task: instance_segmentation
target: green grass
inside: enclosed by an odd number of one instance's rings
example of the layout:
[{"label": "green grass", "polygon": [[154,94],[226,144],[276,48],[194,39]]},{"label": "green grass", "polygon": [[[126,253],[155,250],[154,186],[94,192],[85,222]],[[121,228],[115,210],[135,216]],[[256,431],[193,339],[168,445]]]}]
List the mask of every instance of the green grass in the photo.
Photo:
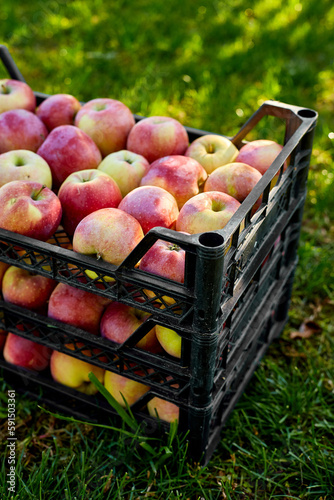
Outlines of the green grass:
[{"label": "green grass", "polygon": [[[333,383],[334,265],[333,225],[334,83],[334,7],[331,1],[261,0],[250,3],[243,0],[166,2],[161,0],[115,1],[111,3],[56,0],[13,3],[5,0],[0,4],[1,42],[7,45],[28,83],[36,90],[48,93],[68,92],[84,101],[96,97],[110,97],[124,101],[134,113],[143,115],[168,114],[190,126],[232,136],[265,99],[273,99],[318,110],[319,116],[314,142],[299,252],[299,262],[293,290],[289,322],[281,338],[273,343],[224,428],[221,441],[207,467],[201,468],[186,461],[186,442],[177,436],[163,436],[160,442],[145,450],[136,436],[55,418],[24,396],[18,396],[17,445],[17,499],[162,499],[218,500],[223,499],[297,499],[328,500],[334,498],[334,387]],[[298,328],[307,318],[319,325],[319,331],[307,339],[292,339],[289,334]],[[269,121],[263,121],[249,137],[280,138],[281,130]],[[6,450],[2,448],[0,499],[6,500]],[[6,443],[6,419],[0,427],[1,442]],[[6,407],[5,397],[1,397],[1,407]],[[0,76],[6,76],[6,71],[0,68]],[[2,395],[8,389],[3,382]]]}]

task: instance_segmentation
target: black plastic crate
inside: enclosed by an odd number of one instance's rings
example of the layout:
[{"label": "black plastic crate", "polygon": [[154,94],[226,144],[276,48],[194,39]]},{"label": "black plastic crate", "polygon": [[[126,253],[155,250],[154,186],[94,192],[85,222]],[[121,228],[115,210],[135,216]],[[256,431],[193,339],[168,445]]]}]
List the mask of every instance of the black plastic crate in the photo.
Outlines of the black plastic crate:
[{"label": "black plastic crate", "polygon": [[[223,230],[187,236],[164,228],[153,228],[118,267],[75,253],[66,247],[71,240],[61,228],[55,235],[53,244],[38,241],[0,229],[0,260],[149,312],[151,316],[124,344],[118,345],[89,333],[0,301],[1,315],[4,329],[31,339],[35,330],[39,331],[39,338],[33,337],[35,341],[149,385],[151,390],[131,408],[137,417],[152,426],[157,426],[144,408],[148,399],[157,395],[180,406],[179,432],[188,432],[190,457],[203,463],[208,461],[219,439],[221,429],[272,340],[280,335],[287,319],[305,198],[307,177],[317,113],[313,110],[268,100],[251,117],[231,140],[238,148],[243,144],[248,134],[261,120],[270,116],[281,119],[285,126],[284,148]],[[48,372],[38,375],[25,372],[2,361],[1,365],[9,381],[13,383],[23,376],[27,383],[26,390],[63,411],[67,408],[74,414],[101,420],[116,413],[99,396],[88,397],[53,382]],[[158,239],[174,242],[186,251],[185,284],[180,284],[139,270],[134,266]],[[182,336],[182,355],[180,360],[165,354],[152,354],[134,346],[156,323],[174,329]],[[0,47],[0,55],[12,78],[23,79],[5,47]],[[186,127],[191,141],[207,132]],[[262,194],[262,205],[252,217],[253,206]],[[96,273],[96,279],[87,278],[85,272],[88,268]],[[279,171],[280,175],[275,188],[271,189],[271,181]],[[174,304],[165,303],[163,296],[174,298]],[[157,300],[165,304],[165,309],[156,309]],[[45,94],[35,93],[39,102],[46,98]],[[76,346],[74,351],[65,346],[70,342]],[[154,291],[154,297],[148,295],[145,290]],[[286,159],[290,165],[283,171]],[[87,359],[87,349],[92,355]]]}]

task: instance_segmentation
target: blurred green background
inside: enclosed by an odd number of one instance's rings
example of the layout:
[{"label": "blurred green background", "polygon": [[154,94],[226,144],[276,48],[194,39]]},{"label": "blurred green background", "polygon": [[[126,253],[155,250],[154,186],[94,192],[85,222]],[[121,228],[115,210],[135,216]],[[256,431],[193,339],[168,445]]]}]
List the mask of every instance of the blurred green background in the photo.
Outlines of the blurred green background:
[{"label": "blurred green background", "polygon": [[[94,455],[96,476],[91,496],[85,493],[91,472],[76,458],[63,476],[60,463],[54,468],[57,479],[37,473],[43,447],[34,442],[35,456],[31,450],[35,424],[29,423],[25,444],[29,460],[21,459],[21,484],[27,485],[28,470],[31,478],[27,491],[19,498],[44,498],[37,495],[40,480],[51,492],[48,498],[57,498],[57,491],[68,491],[62,498],[333,498],[333,323],[334,323],[334,5],[331,0],[127,0],[106,2],[99,1],[31,0],[29,2],[2,0],[0,10],[1,43],[6,44],[26,80],[35,91],[74,94],[82,102],[96,97],[110,97],[124,102],[136,114],[147,116],[161,114],[179,119],[184,125],[233,136],[246,120],[267,98],[315,109],[319,114],[308,183],[308,197],[306,202],[299,253],[300,260],[295,281],[289,322],[280,341],[275,342],[258,370],[252,386],[248,389],[227,424],[224,439],[206,470],[200,472],[184,465],[169,464],[173,473],[168,475],[165,468],[151,465],[153,458],[142,463],[140,472],[129,456],[121,469],[114,469],[112,479],[108,476],[112,457],[107,462],[102,453]],[[79,457],[83,448],[89,455],[96,438],[88,438],[83,428],[71,427],[71,445],[64,442],[56,457],[62,456],[66,465],[75,446],[75,457]],[[281,131],[265,120],[247,139],[269,138],[281,140]],[[290,339],[290,333],[311,318],[319,328],[317,333],[308,339]],[[36,412],[45,426],[49,425],[34,406],[32,411],[22,409],[22,422],[27,412]],[[155,467],[155,485],[150,487],[150,475]],[[108,477],[109,487],[105,487],[101,477]],[[29,407],[26,400],[22,400],[22,408]],[[0,78],[8,75],[0,68]]]}]

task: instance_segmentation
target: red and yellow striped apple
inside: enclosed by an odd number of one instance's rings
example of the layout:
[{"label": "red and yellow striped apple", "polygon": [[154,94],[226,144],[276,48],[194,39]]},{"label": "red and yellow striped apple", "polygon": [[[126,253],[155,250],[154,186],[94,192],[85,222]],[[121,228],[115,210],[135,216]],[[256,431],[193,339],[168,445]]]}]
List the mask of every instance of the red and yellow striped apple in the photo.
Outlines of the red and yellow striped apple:
[{"label": "red and yellow striped apple", "polygon": [[21,337],[12,333],[8,333],[3,350],[4,360],[11,364],[34,371],[42,371],[48,367],[50,362],[50,358],[52,350],[43,345],[26,338]]},{"label": "red and yellow striped apple", "polygon": [[158,397],[153,397],[147,404],[147,408],[150,415],[151,416],[170,423],[174,422],[178,422],[179,418],[179,407],[173,403]]},{"label": "red and yellow striped apple", "polygon": [[39,183],[27,181],[13,181],[6,184],[0,188],[0,228],[9,230],[36,239],[45,241],[51,237],[59,226],[62,214],[62,210],[60,200],[53,191]]},{"label": "red and yellow striped apple", "polygon": [[[249,142],[241,147],[238,155],[234,161],[245,163],[257,169],[262,175],[266,172],[283,148],[283,146],[272,140],[258,139]],[[277,182],[279,173],[273,178],[271,187],[274,187]],[[287,166],[287,162],[284,163],[284,171]]]},{"label": "red and yellow striped apple", "polygon": [[32,90],[28,84],[22,81],[5,78],[0,80],[0,113],[2,113],[14,109],[24,109],[34,113],[36,106],[36,98]]},{"label": "red and yellow striped apple", "polygon": [[128,405],[131,406],[141,397],[149,391],[149,387],[142,383],[135,380],[130,379],[118,374],[110,371],[105,371],[104,382],[105,387],[116,400],[122,407],[126,407],[124,400],[125,399]]},{"label": "red and yellow striped apple", "polygon": [[108,98],[98,98],[89,101],[82,106],[75,118],[75,125],[82,130],[92,138],[100,150],[103,157],[115,152],[126,148],[126,144],[129,133],[134,125],[135,121],[133,115],[128,107],[123,103],[117,100]]},{"label": "red and yellow striped apple", "polygon": [[[213,191],[219,191],[228,194],[242,203],[262,177],[262,174],[256,169],[244,163],[238,162],[233,162],[219,167],[210,174],[204,186],[204,192]],[[261,203],[262,197],[259,197],[253,208],[253,213],[257,210]]]},{"label": "red and yellow striped apple", "polygon": [[82,329],[87,331],[95,335],[99,335],[99,327],[101,318],[106,307],[110,302],[110,300],[101,296],[89,292],[84,290],[73,287],[65,283],[58,283],[50,297],[48,305],[48,316],[52,318]]},{"label": "red and yellow striped apple", "polygon": [[159,226],[174,229],[179,212],[178,206],[176,201],[172,194],[160,187],[147,185],[136,188],[127,194],[120,203],[118,208],[128,213],[138,220],[145,235],[151,228]]},{"label": "red and yellow striped apple", "polygon": [[47,128],[50,131],[59,126],[64,125],[74,125],[75,116],[80,109],[81,105],[77,98],[69,94],[54,94],[43,101],[36,109],[36,115],[40,118]]},{"label": "red and yellow striped apple", "polygon": [[86,169],[96,169],[102,159],[100,151],[93,140],[84,132],[78,128],[72,125],[62,125],[52,130],[37,152],[49,165],[52,173],[53,183],[53,188],[59,188],[60,186],[71,173]]},{"label": "red and yellow striped apple", "polygon": [[57,284],[55,280],[15,266],[10,266],[4,274],[2,286],[2,294],[5,301],[28,309],[37,310],[42,313],[46,312],[47,308],[47,303],[53,290]]},{"label": "red and yellow striped apple", "polygon": [[[130,306],[117,302],[112,302],[106,309],[101,319],[100,328],[101,336],[117,343],[122,343],[126,341],[137,328],[139,328],[150,315],[150,314]],[[153,327],[135,346],[152,352],[158,352],[162,350],[156,337],[155,328]]]},{"label": "red and yellow striped apple", "polygon": [[162,188],[169,192],[173,195],[177,202],[179,209],[192,197],[199,193],[207,177],[205,169],[195,160],[189,157],[178,155],[172,155],[158,159],[152,163],[148,172],[141,180],[141,186],[157,186]]},{"label": "red and yellow striped apple", "polygon": [[157,116],[152,116],[139,120],[131,130],[128,137],[126,149],[143,156],[151,163],[160,158],[171,155],[183,155],[189,144],[189,139],[188,134],[184,126],[177,120],[171,117]]},{"label": "red and yellow striped apple", "polygon": [[14,109],[0,114],[0,153],[4,153],[13,150],[24,149],[36,152],[46,139],[48,135],[47,129],[43,123],[33,112],[22,109]]},{"label": "red and yellow striped apple", "polygon": [[177,231],[183,231],[192,234],[196,234],[209,231],[212,231],[224,228],[227,223],[240,206],[240,203],[234,198],[228,194],[216,191],[207,191],[199,194],[190,199],[182,208],[176,223],[176,227]]},{"label": "red and yellow striped apple", "polygon": [[106,208],[95,211],[84,218],[78,225],[75,230],[73,238],[73,251],[94,257],[98,260],[101,259],[112,264],[119,265],[135,247],[144,236],[143,231],[139,223],[135,218],[123,211],[117,208]]},{"label": "red and yellow striped apple", "polygon": [[110,176],[96,169],[87,169],[70,174],[61,185],[58,194],[63,210],[62,224],[68,235],[72,236],[77,226],[82,219],[94,211],[104,208],[110,207],[117,208],[122,199],[120,190],[117,184]]}]

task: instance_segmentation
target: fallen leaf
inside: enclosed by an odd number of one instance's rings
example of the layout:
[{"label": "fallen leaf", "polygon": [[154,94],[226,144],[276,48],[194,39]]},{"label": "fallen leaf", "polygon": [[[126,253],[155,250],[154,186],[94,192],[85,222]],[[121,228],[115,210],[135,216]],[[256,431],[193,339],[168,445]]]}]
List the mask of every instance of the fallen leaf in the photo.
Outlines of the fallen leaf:
[{"label": "fallen leaf", "polygon": [[322,329],[321,328],[317,323],[311,320],[305,320],[301,325],[298,331],[294,331],[290,333],[290,337],[291,339],[298,338],[308,338],[312,336],[312,335],[316,333],[320,333]]}]

